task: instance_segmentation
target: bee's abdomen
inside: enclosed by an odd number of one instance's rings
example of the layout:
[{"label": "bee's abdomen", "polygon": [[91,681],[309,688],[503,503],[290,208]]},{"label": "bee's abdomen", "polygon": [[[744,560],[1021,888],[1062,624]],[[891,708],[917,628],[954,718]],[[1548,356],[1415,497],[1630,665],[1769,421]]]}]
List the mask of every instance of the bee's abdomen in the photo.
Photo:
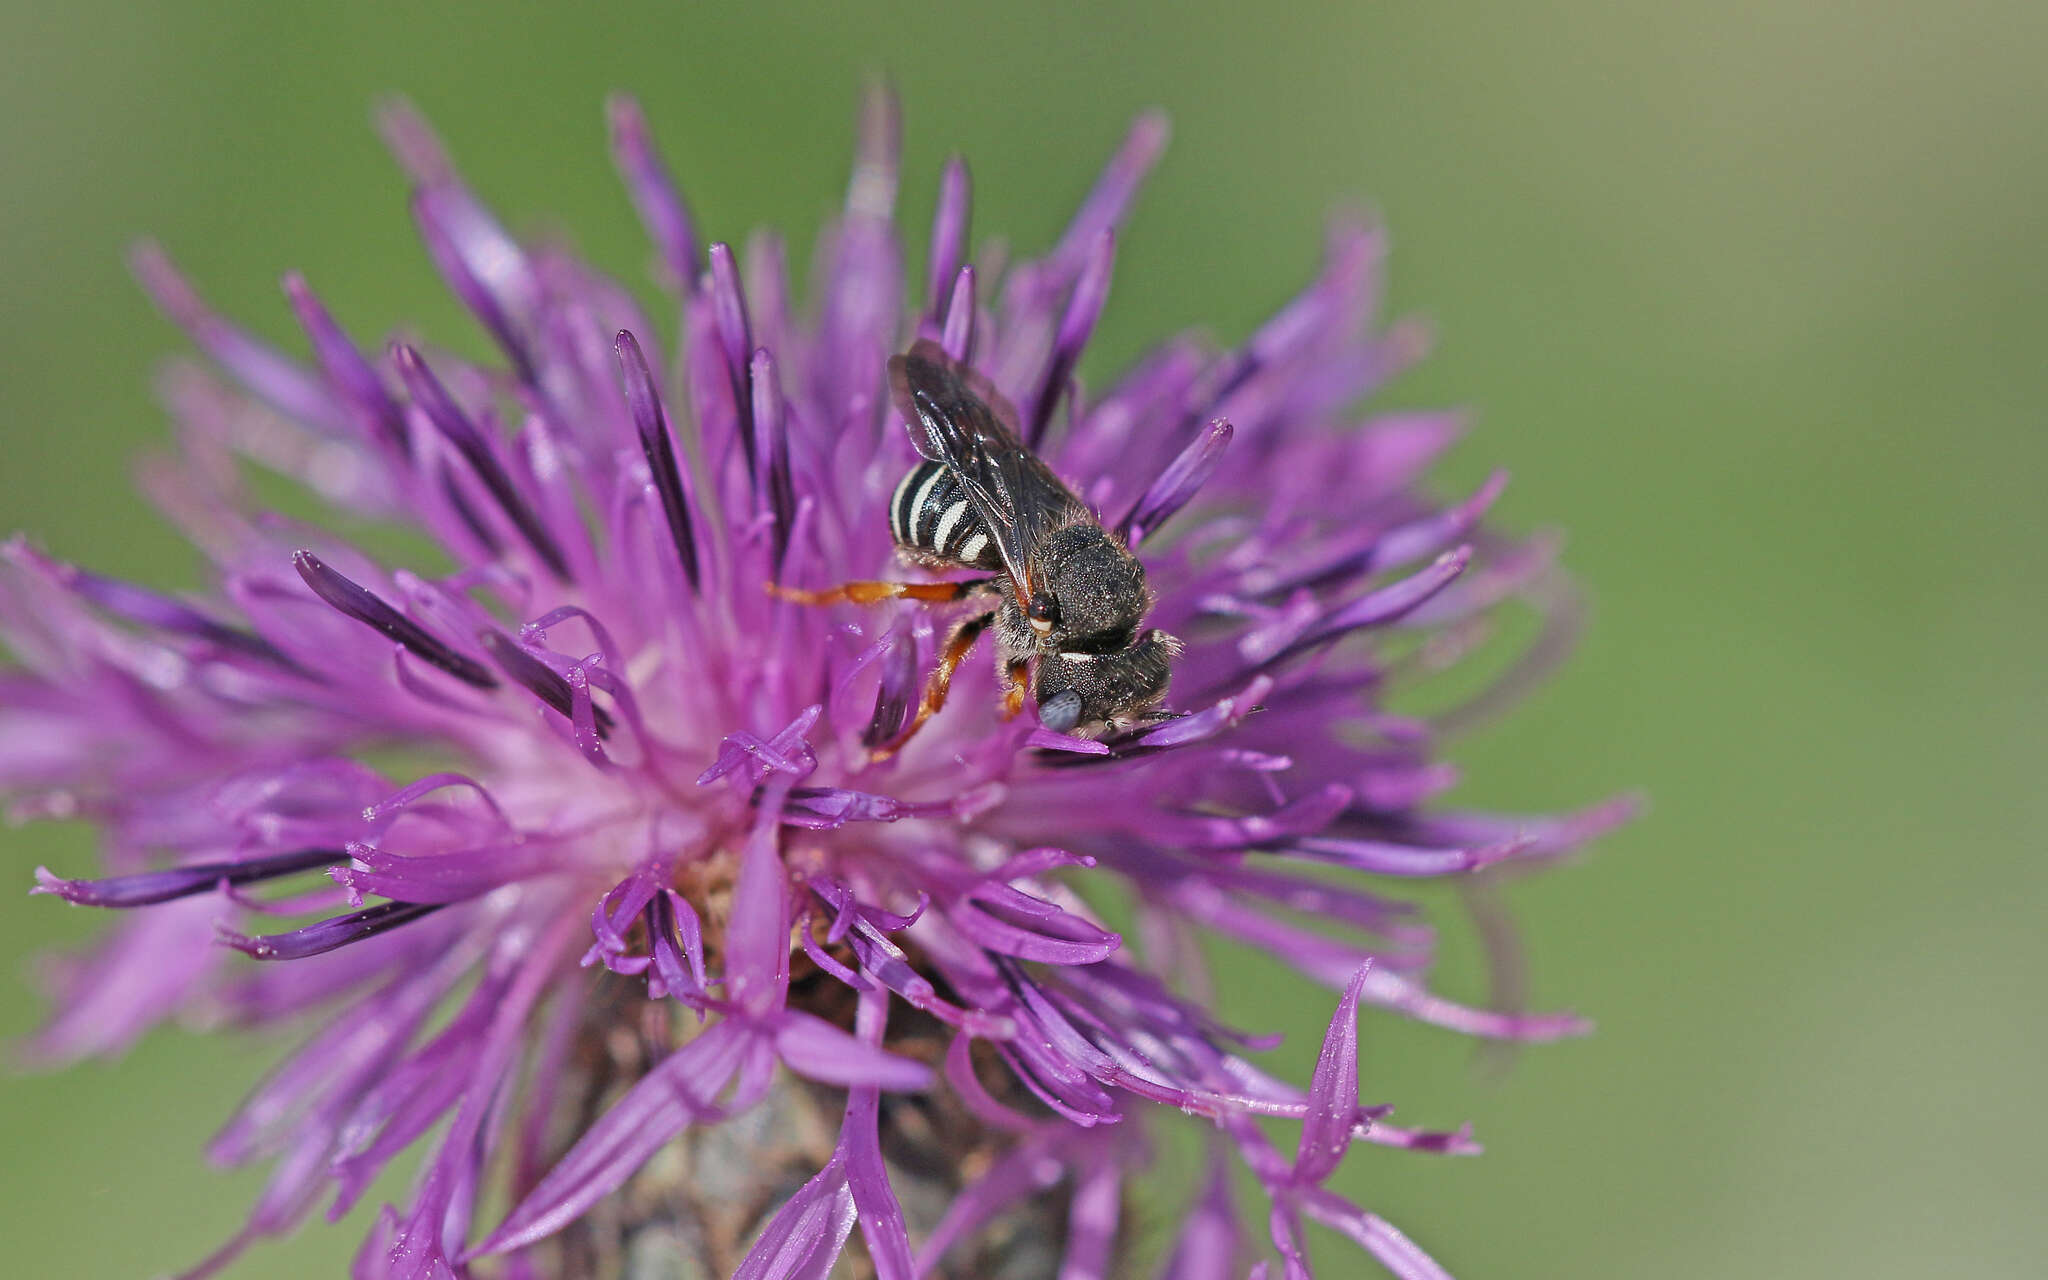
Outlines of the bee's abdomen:
[{"label": "bee's abdomen", "polygon": [[1003,568],[997,547],[954,478],[941,462],[927,461],[912,469],[898,485],[889,505],[892,534],[900,546],[924,556],[992,571]]}]

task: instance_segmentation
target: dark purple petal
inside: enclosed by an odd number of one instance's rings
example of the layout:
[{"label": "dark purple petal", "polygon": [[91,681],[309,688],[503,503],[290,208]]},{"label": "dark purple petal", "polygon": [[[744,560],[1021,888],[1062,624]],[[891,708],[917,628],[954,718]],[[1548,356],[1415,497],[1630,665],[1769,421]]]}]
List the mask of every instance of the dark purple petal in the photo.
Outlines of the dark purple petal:
[{"label": "dark purple petal", "polygon": [[727,242],[719,241],[712,244],[709,250],[709,276],[714,334],[728,370],[736,376],[744,371],[748,354],[753,347],[752,330],[745,292],[732,248]]},{"label": "dark purple petal", "polygon": [[772,355],[764,348],[754,351],[747,373],[752,396],[751,422],[756,437],[752,457],[762,462],[755,475],[757,506],[774,514],[775,561],[779,566],[786,555],[794,524],[796,501],[791,474],[784,401]]},{"label": "dark purple petal", "polygon": [[534,374],[531,347],[523,329],[538,291],[523,253],[465,189],[452,185],[429,185],[416,190],[411,201],[415,222],[431,259],[460,302],[482,323],[511,361],[521,381],[532,382]]},{"label": "dark purple petal", "polygon": [[371,433],[403,458],[409,455],[411,446],[403,411],[378,374],[344,332],[298,273],[286,275],[282,286],[303,330],[307,333],[324,374],[361,414]]},{"label": "dark purple petal", "polygon": [[659,392],[636,339],[630,332],[622,330],[616,336],[616,352],[620,367],[623,389],[680,563],[693,590],[701,590],[703,570],[694,523],[690,479],[678,460]]},{"label": "dark purple petal", "polygon": [[391,349],[403,380],[415,403],[469,465],[481,483],[555,577],[566,582],[570,576],[565,558],[556,539],[521,495],[482,431],[470,420],[411,346],[397,343]]},{"label": "dark purple petal", "polygon": [[757,443],[751,421],[753,396],[748,385],[749,354],[753,348],[752,332],[743,288],[730,246],[720,241],[710,246],[709,294],[717,344],[724,361],[733,404],[739,418],[739,437],[750,474],[758,474]]},{"label": "dark purple petal", "polygon": [[225,929],[220,930],[220,941],[235,949],[260,960],[293,960],[318,955],[371,937],[411,922],[440,909],[442,903],[410,903],[393,901],[338,916],[298,930],[276,935],[247,936]]},{"label": "dark purple petal", "polygon": [[603,710],[579,712],[579,706],[588,708],[589,698],[587,692],[579,693],[565,677],[548,666],[515,641],[499,632],[486,630],[478,635],[478,642],[505,674],[564,717],[574,720],[579,714],[592,714],[598,737],[608,737],[614,726],[613,717]]},{"label": "dark purple petal", "polygon": [[131,908],[151,905],[214,890],[224,885],[238,886],[268,880],[346,861],[350,855],[339,849],[311,849],[257,857],[242,861],[196,863],[170,869],[92,880],[60,879],[41,866],[36,869],[37,886],[30,892],[55,894],[74,904],[110,908]]},{"label": "dark purple petal", "polygon": [[453,650],[371,592],[330,568],[310,551],[301,549],[292,555],[294,567],[313,592],[334,609],[382,633],[428,663],[479,689],[495,688],[498,680],[481,664]]}]

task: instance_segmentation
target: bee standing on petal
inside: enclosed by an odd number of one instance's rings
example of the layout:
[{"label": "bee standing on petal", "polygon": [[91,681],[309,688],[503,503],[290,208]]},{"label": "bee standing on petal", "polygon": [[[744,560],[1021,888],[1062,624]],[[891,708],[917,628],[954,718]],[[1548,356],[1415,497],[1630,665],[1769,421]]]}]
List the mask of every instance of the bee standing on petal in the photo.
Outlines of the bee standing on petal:
[{"label": "bee standing on petal", "polygon": [[912,722],[878,754],[893,754],[944,705],[952,675],[983,632],[994,629],[1006,717],[1021,712],[1028,680],[1043,724],[1056,732],[1091,736],[1156,718],[1179,642],[1157,629],[1140,630],[1153,601],[1139,560],[1017,435],[1014,410],[981,378],[952,360],[937,342],[922,340],[889,362],[890,384],[922,461],[905,474],[889,500],[888,523],[904,558],[930,567],[992,571],[992,576],[942,584],[856,582],[825,590],[776,589],[779,596],[813,604],[905,598],[935,603],[994,598],[995,604],[953,624]]}]

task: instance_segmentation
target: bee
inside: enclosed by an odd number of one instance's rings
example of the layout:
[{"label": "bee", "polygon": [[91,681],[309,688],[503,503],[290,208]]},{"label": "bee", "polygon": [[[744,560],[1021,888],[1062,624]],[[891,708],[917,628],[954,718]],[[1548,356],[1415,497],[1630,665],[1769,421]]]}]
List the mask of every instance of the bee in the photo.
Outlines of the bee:
[{"label": "bee", "polygon": [[1057,732],[1092,737],[1157,717],[1179,641],[1143,624],[1153,603],[1142,566],[1128,548],[1018,436],[1015,413],[986,380],[951,359],[937,343],[922,339],[888,363],[892,391],[921,460],[897,485],[889,505],[890,528],[903,558],[934,569],[978,569],[988,576],[938,583],[863,581],[815,592],[776,588],[783,597],[813,604],[905,598],[936,603],[995,597],[997,602],[953,625],[912,720],[879,754],[897,750],[944,704],[952,676],[985,631],[994,630],[1005,718],[1021,713],[1029,684],[1042,725]]}]

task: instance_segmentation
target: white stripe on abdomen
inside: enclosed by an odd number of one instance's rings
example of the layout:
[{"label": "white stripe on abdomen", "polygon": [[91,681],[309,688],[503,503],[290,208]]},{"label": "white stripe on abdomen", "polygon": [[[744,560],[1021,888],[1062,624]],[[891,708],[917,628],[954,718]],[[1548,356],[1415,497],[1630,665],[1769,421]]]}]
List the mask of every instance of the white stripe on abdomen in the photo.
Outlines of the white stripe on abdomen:
[{"label": "white stripe on abdomen", "polygon": [[916,543],[918,522],[924,511],[932,491],[946,473],[944,467],[934,467],[919,489],[913,504],[909,520],[908,537],[904,540],[911,543]]},{"label": "white stripe on abdomen", "polygon": [[907,492],[918,475],[918,470],[914,468],[905,474],[893,493],[890,502],[891,528],[899,542],[907,538],[904,519],[903,504]]},{"label": "white stripe on abdomen", "polygon": [[933,550],[941,555],[945,554],[947,541],[967,512],[967,502],[963,499],[956,501],[946,509],[939,522],[932,544]]}]

